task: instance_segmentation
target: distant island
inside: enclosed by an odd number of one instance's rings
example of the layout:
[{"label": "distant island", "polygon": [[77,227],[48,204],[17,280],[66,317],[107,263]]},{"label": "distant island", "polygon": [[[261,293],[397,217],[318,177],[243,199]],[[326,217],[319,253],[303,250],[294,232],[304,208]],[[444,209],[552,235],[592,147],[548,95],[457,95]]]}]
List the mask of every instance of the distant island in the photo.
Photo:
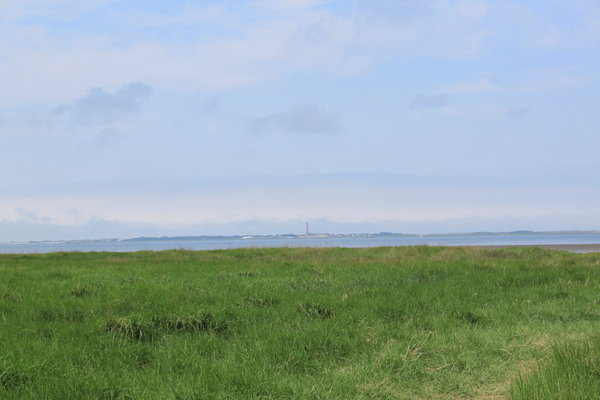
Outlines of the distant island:
[{"label": "distant island", "polygon": [[600,234],[600,230],[580,230],[558,231],[540,231],[519,230],[507,232],[481,232],[459,233],[398,233],[390,232],[336,234],[328,233],[312,233],[300,235],[291,233],[287,234],[263,235],[214,235],[180,236],[140,237],[123,239],[121,238],[112,238],[69,240],[53,240],[18,242],[4,242],[0,243],[4,245],[29,244],[59,244],[92,243],[135,242],[180,241],[200,241],[223,240],[245,240],[308,239],[317,238],[321,239],[328,238],[358,238],[381,237],[441,237],[464,236],[483,236],[506,235],[547,235],[590,234]]}]

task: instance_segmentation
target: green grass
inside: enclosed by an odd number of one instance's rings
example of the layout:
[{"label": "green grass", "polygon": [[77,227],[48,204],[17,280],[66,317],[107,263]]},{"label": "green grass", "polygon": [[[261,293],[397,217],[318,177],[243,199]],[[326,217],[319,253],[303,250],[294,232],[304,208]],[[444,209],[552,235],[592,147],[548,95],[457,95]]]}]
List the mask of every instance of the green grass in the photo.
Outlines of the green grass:
[{"label": "green grass", "polygon": [[600,310],[600,254],[579,255],[535,248],[494,249],[418,247],[356,249],[328,248],[243,249],[220,251],[176,251],[121,253],[71,253],[0,255],[0,399],[276,399],[576,399],[599,398]]},{"label": "green grass", "polygon": [[562,343],[555,346],[547,359],[542,363],[531,373],[520,376],[515,383],[511,392],[511,399],[517,400],[536,399],[559,399],[563,400],[580,399],[586,399],[593,400],[600,399],[600,339],[596,336],[593,340],[580,343]]}]

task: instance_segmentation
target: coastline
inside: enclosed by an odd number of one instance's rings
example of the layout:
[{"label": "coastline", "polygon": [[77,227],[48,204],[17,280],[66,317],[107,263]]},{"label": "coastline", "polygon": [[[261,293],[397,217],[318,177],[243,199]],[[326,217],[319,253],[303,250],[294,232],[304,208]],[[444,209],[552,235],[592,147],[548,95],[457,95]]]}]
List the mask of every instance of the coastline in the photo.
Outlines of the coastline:
[{"label": "coastline", "polygon": [[485,249],[493,249],[511,247],[537,247],[575,253],[600,253],[600,232],[579,234],[568,233],[542,234],[505,234],[483,235],[450,235],[396,236],[338,237],[254,238],[247,240],[228,240],[224,239],[214,240],[190,240],[186,238],[166,240],[142,240],[138,242],[131,240],[68,241],[52,242],[37,242],[0,244],[0,253],[46,253],[75,251],[86,252],[121,252],[154,251],[182,249],[191,250],[221,250],[250,247],[268,248],[273,247],[352,247],[360,248],[404,246],[464,246]]},{"label": "coastline", "polygon": [[512,247],[537,247],[547,249],[555,250],[566,251],[574,253],[591,253],[600,252],[600,243],[596,244],[554,244],[520,245],[489,245],[473,246],[478,247],[485,249],[496,249]]}]

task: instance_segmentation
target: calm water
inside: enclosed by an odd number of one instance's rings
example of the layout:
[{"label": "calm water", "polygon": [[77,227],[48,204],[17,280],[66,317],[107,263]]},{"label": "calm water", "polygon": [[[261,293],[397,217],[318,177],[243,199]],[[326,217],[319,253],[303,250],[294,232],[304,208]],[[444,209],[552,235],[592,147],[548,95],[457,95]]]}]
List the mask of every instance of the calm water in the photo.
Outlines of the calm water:
[{"label": "calm water", "polygon": [[449,236],[403,237],[338,238],[282,239],[216,240],[116,242],[110,243],[70,243],[48,244],[0,244],[0,253],[41,253],[73,251],[90,252],[90,251],[127,252],[146,250],[156,251],[174,249],[205,250],[227,249],[251,247],[347,247],[368,247],[422,245],[436,246],[491,245],[529,245],[552,244],[600,244],[600,234],[530,234],[526,235]]}]

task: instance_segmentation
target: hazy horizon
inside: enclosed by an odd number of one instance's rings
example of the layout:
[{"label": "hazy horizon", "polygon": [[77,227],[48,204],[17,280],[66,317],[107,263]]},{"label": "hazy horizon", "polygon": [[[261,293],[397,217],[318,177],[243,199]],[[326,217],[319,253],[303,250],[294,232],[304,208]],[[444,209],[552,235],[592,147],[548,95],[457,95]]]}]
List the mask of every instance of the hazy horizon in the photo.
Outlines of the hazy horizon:
[{"label": "hazy horizon", "polygon": [[530,236],[534,235],[549,237],[557,235],[561,236],[580,235],[600,235],[600,230],[550,231],[531,231],[520,230],[504,232],[449,232],[445,233],[429,232],[416,233],[412,232],[355,232],[349,233],[325,232],[310,232],[309,237],[303,233],[283,232],[267,234],[253,234],[249,232],[245,234],[224,235],[218,234],[213,235],[153,236],[123,237],[107,237],[72,239],[61,239],[18,241],[0,242],[0,244],[16,244],[57,243],[103,242],[112,243],[116,241],[120,243],[152,240],[169,242],[174,241],[195,241],[214,240],[218,238],[237,238],[231,240],[270,240],[274,238],[285,239],[317,239],[321,238],[332,239],[376,238],[401,237],[405,238],[460,237]]}]

